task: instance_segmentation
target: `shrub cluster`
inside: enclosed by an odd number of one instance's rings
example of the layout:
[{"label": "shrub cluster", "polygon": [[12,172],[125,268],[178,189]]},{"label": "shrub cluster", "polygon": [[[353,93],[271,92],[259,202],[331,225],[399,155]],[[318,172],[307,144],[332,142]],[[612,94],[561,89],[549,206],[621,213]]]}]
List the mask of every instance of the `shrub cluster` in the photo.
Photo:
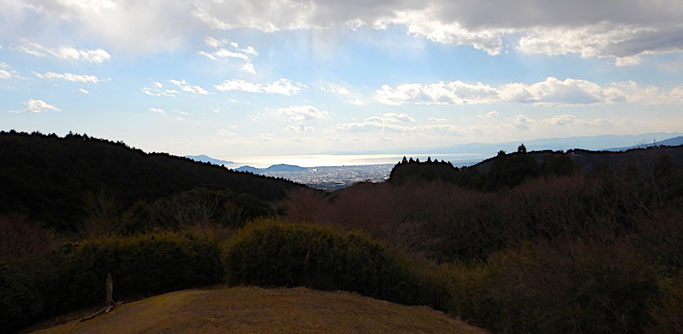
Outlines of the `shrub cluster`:
[{"label": "shrub cluster", "polygon": [[45,254],[36,255],[8,265],[0,262],[0,324],[11,331],[45,318],[103,302],[105,298],[104,284],[108,273],[112,275],[114,283],[114,299],[119,300],[125,297],[149,295],[168,291],[217,283],[224,279],[230,284],[250,284],[264,286],[302,286],[325,290],[343,290],[407,305],[428,305],[439,310],[450,311],[452,302],[448,279],[441,271],[415,262],[360,233],[339,233],[330,228],[304,224],[294,224],[265,220],[248,225],[224,244],[222,250],[216,240],[199,235],[170,233],[94,239],[77,243],[68,243]]},{"label": "shrub cluster", "polygon": [[139,201],[123,213],[117,224],[109,224],[118,234],[129,234],[149,232],[155,228],[178,230],[199,223],[205,223],[230,228],[238,228],[244,225],[247,221],[262,217],[275,215],[268,203],[259,200],[245,193],[239,195],[227,189],[219,190],[211,190],[203,188],[197,188],[174,195],[167,198],[161,198],[150,204]]},{"label": "shrub cluster", "polygon": [[118,300],[130,296],[146,295],[219,282],[223,274],[217,242],[201,236],[176,234],[156,234],[124,238],[114,237],[67,244],[46,254],[24,260],[11,266],[19,270],[0,265],[0,281],[3,287],[0,303],[3,307],[2,323],[4,328],[15,329],[40,319],[88,306],[104,302],[106,274],[111,273],[114,283],[114,298]]},{"label": "shrub cluster", "polygon": [[338,233],[329,228],[303,224],[288,224],[272,221],[266,221],[248,226],[231,239],[224,248],[223,257],[229,284],[251,284],[263,286],[305,286],[317,289],[353,291],[363,295],[409,305],[428,305],[439,310],[449,310],[450,294],[446,281],[433,270],[411,263],[405,258],[360,233]]},{"label": "shrub cluster", "polygon": [[495,332],[518,333],[618,333],[641,332],[651,321],[647,306],[659,298],[660,292],[654,273],[639,256],[622,245],[595,246],[572,242],[563,245],[531,244],[497,253],[485,264],[454,268],[454,301],[457,312],[461,317],[481,325]]}]

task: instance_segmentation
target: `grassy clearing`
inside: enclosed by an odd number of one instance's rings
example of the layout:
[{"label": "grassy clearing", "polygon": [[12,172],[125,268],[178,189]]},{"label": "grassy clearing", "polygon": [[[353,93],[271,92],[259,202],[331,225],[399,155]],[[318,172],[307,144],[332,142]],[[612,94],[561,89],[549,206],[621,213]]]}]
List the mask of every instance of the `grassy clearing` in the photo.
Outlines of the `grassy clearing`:
[{"label": "grassy clearing", "polygon": [[80,324],[75,320],[56,327],[41,330],[36,333],[224,333],[382,333],[486,333],[484,331],[424,306],[404,306],[345,292],[331,292],[317,291],[304,288],[278,289],[266,289],[255,287],[215,287],[206,289],[196,289],[177,291],[122,305],[110,313]]}]

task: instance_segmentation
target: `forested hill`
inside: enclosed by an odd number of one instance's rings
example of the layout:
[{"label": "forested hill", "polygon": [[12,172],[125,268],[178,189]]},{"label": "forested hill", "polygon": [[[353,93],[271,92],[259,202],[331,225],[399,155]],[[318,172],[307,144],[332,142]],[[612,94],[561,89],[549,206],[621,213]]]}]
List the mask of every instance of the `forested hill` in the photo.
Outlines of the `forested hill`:
[{"label": "forested hill", "polygon": [[683,170],[683,146],[661,146],[629,150],[624,152],[592,151],[577,149],[564,152],[542,151],[527,152],[522,144],[517,152],[507,153],[500,151],[497,156],[487,159],[473,166],[457,168],[450,163],[429,160],[425,162],[404,159],[393,168],[389,181],[396,184],[414,181],[424,181],[439,180],[472,189],[483,190],[495,190],[513,187],[521,183],[526,179],[541,176],[553,176],[570,174],[576,171],[591,172],[602,170],[619,171],[629,171],[642,177],[651,176],[653,172],[659,172],[671,170]]},{"label": "forested hill", "polygon": [[303,186],[287,180],[236,172],[223,167],[162,153],[148,153],[129,147],[123,143],[70,134],[62,138],[55,135],[32,134],[12,132],[0,132],[0,214],[20,214],[60,229],[71,229],[84,214],[86,198],[100,199],[104,196],[122,208],[126,208],[138,201],[150,202],[195,188],[205,188],[213,190],[229,190],[237,194],[247,194],[261,201],[274,201],[283,198],[288,190]]}]

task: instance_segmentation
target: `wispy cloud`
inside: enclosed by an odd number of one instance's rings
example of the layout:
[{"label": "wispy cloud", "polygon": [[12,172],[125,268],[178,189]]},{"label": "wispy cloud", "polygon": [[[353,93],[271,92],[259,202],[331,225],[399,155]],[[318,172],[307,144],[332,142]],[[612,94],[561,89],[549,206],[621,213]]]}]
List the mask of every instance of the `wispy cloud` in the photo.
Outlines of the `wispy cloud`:
[{"label": "wispy cloud", "polygon": [[332,83],[324,84],[320,88],[321,91],[326,92],[340,96],[345,103],[361,106],[366,105],[366,103],[361,96],[361,95],[348,89],[345,85],[336,84]]},{"label": "wispy cloud", "polygon": [[430,134],[457,134],[461,131],[456,126],[448,124],[431,124],[421,125],[415,124],[415,119],[408,115],[403,113],[385,113],[380,116],[372,116],[358,122],[341,123],[334,126],[334,130],[348,132],[370,132],[393,133],[406,135],[411,134],[429,135]]},{"label": "wispy cloud", "polygon": [[172,97],[177,95],[180,93],[176,90],[172,89],[165,89],[163,84],[160,82],[154,82],[152,86],[150,87],[143,87],[140,91],[146,95],[153,96],[170,96]]},{"label": "wispy cloud", "polygon": [[634,103],[651,104],[683,103],[683,86],[679,86],[667,91],[654,86],[642,86],[632,81],[622,82],[616,82],[604,87],[590,81],[570,78],[562,80],[549,76],[546,80],[532,84],[512,83],[496,87],[481,83],[467,83],[460,81],[442,82],[427,84],[413,83],[399,85],[395,87],[384,85],[375,94],[377,101],[390,105],[400,105],[409,103],[418,104],[440,104],[449,105],[508,103],[516,103],[546,106],[567,105],[587,105],[605,103],[630,102]]},{"label": "wispy cloud", "polygon": [[[27,0],[7,2],[0,15],[19,26],[26,26],[37,20],[65,22],[100,38],[107,43],[129,50],[142,51],[177,48],[186,39],[196,35],[212,33],[216,30],[257,29],[266,32],[301,29],[355,29],[366,27],[379,30],[394,26],[403,27],[410,34],[438,43],[454,45],[469,45],[491,55],[501,54],[511,47],[517,46],[522,53],[561,54],[577,54],[583,57],[611,57],[619,65],[637,64],[644,55],[656,53],[683,52],[682,23],[683,10],[679,0],[663,0],[654,2],[645,0],[610,1],[596,6],[593,2],[581,0],[559,8],[553,1],[524,0],[509,2],[495,2],[463,0],[445,1],[429,0],[418,2],[395,0],[365,2],[339,2],[318,0],[304,1],[286,1],[272,0],[239,2],[207,0],[167,3],[162,6],[138,1],[66,1]],[[231,47],[234,53],[239,47],[236,43],[207,36],[205,43],[212,48]],[[249,54],[251,48],[240,48],[239,54]],[[39,36],[40,29],[26,31]],[[35,54],[41,50],[26,48]]]},{"label": "wispy cloud", "polygon": [[53,105],[51,105],[42,100],[38,99],[30,99],[25,103],[27,108],[17,111],[19,113],[40,113],[43,111],[60,111],[62,110]]},{"label": "wispy cloud", "polygon": [[152,108],[147,109],[151,112],[163,115],[166,115],[166,111],[160,108],[150,107]]},{"label": "wispy cloud", "polygon": [[109,61],[111,58],[110,54],[106,51],[102,49],[89,50],[87,49],[79,49],[69,46],[63,46],[56,48],[48,48],[34,42],[25,41],[22,45],[16,47],[16,50],[38,57],[43,57],[48,55],[67,60],[81,61],[99,64]]},{"label": "wispy cloud", "polygon": [[329,117],[329,112],[319,109],[311,105],[296,105],[287,107],[279,108],[275,111],[277,115],[290,121],[297,122],[312,120],[317,120]]},{"label": "wispy cloud", "polygon": [[12,69],[12,67],[8,64],[1,61],[0,62],[0,79],[4,79],[5,80],[13,78],[15,78],[26,79],[19,75],[19,74],[16,70]]},{"label": "wispy cloud", "polygon": [[209,92],[205,89],[201,87],[201,86],[188,84],[185,80],[170,80],[168,81],[180,88],[182,92],[187,92],[200,95],[207,95]]},{"label": "wispy cloud", "polygon": [[250,57],[259,55],[256,49],[251,46],[247,46],[246,48],[240,48],[239,44],[236,42],[229,41],[225,39],[219,40],[210,36],[204,37],[204,43],[214,49],[210,51],[201,50],[196,52],[212,60],[229,59],[229,58],[242,60],[247,62],[240,67],[243,71],[253,74],[257,73],[251,61]]},{"label": "wispy cloud", "polygon": [[287,79],[282,78],[274,82],[267,84],[258,84],[241,80],[227,80],[220,84],[214,85],[215,89],[222,92],[229,91],[241,91],[255,93],[277,94],[289,96],[296,95],[304,85],[297,83],[293,83]]},{"label": "wispy cloud", "polygon": [[317,108],[311,105],[295,105],[286,107],[278,108],[275,113],[280,118],[294,124],[289,124],[286,128],[286,130],[294,132],[313,132],[315,128],[305,123],[309,121],[324,119],[329,116],[329,112]]},{"label": "wispy cloud", "polygon": [[57,79],[69,81],[73,82],[90,83],[98,83],[103,81],[107,81],[107,79],[103,80],[93,75],[84,75],[68,73],[61,73],[49,72],[43,73],[31,72],[37,77],[43,79]]}]

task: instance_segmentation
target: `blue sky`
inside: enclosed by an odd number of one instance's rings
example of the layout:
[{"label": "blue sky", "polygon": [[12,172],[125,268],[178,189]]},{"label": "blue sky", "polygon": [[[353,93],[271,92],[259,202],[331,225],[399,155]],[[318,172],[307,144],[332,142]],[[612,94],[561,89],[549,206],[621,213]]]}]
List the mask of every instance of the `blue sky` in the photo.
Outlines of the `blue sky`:
[{"label": "blue sky", "polygon": [[337,151],[352,152],[376,150],[397,153],[409,148],[446,146],[472,142],[524,141],[537,138],[681,131],[683,127],[683,5],[679,0],[663,1],[585,1],[561,2],[534,0],[510,1],[371,1],[361,2],[315,1],[266,1],[252,2],[202,0],[188,1],[0,0],[0,129],[63,134],[72,131],[125,142],[148,151],[162,151],[180,155],[203,154],[238,161],[240,156],[310,154]]}]

